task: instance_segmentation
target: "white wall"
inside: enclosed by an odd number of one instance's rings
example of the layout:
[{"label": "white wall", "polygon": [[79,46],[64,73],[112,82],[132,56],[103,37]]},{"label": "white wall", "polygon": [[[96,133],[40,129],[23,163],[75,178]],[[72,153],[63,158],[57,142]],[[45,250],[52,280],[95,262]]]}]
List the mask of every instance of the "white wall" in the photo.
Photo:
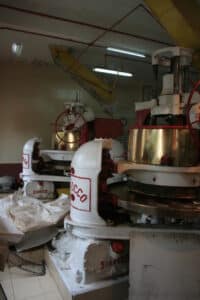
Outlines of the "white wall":
[{"label": "white wall", "polygon": [[[1,81],[0,96],[0,111],[1,115],[0,120],[0,163],[12,163],[21,162],[21,154],[24,143],[30,138],[36,136],[41,137],[43,142],[42,146],[49,149],[51,141],[52,128],[51,124],[64,107],[63,103],[67,101],[75,99],[76,90],[80,92],[81,101],[85,102],[92,107],[96,115],[100,117],[106,117],[104,110],[104,105],[100,104],[97,100],[93,98],[65,73],[57,67],[52,65],[32,64],[28,64],[20,62],[11,63],[1,62],[0,83]],[[130,88],[120,88],[116,91],[117,97],[117,103],[111,108],[115,117],[131,118],[131,111],[134,112],[133,101],[141,99],[141,85],[134,85]]]}]

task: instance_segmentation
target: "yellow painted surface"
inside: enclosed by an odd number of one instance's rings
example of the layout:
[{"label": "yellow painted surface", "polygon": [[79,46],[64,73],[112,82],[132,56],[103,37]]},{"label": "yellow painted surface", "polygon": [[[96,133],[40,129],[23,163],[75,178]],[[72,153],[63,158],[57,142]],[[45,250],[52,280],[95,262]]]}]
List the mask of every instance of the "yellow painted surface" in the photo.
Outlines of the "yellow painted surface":
[{"label": "yellow painted surface", "polygon": [[74,78],[78,80],[80,84],[83,83],[83,87],[86,87],[89,92],[91,91],[93,95],[97,96],[100,100],[106,103],[111,103],[113,100],[113,93],[112,89],[92,72],[83,65],[66,50],[61,47],[51,46],[53,47],[50,47],[51,52],[54,62],[62,67],[66,71],[70,73],[76,77]]},{"label": "yellow painted surface", "polygon": [[59,197],[62,193],[63,194],[69,195],[70,193],[70,188],[57,188],[56,190],[58,194]]},{"label": "yellow painted surface", "polygon": [[200,47],[200,7],[195,0],[165,0],[161,1],[157,0],[145,0],[145,2],[152,11],[155,16],[164,27],[170,35],[174,40],[177,45],[182,47],[191,48],[195,50],[194,60],[193,61],[196,66],[200,68],[200,57],[199,53]]}]

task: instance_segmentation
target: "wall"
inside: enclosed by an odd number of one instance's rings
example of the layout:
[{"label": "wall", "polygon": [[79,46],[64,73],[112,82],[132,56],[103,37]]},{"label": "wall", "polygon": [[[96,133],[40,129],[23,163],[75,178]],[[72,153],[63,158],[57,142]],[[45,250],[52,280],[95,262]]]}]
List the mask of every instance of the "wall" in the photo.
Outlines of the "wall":
[{"label": "wall", "polygon": [[32,64],[28,64],[21,62],[1,62],[1,67],[0,78],[1,82],[0,97],[0,109],[1,113],[0,124],[0,138],[1,142],[0,157],[0,163],[21,163],[21,154],[24,143],[31,137],[38,136],[42,138],[42,144],[44,148],[49,148],[51,143],[52,123],[56,117],[64,108],[63,103],[69,100],[74,100],[77,89],[79,91],[81,100],[91,106],[95,112],[96,116],[101,117],[110,116],[103,111],[107,109],[112,112],[115,117],[121,117],[130,119],[134,110],[133,102],[141,97],[141,86],[134,84],[131,88],[124,87],[120,87],[116,90],[117,102],[112,107],[103,105],[93,98],[65,73],[56,66],[52,65],[47,65],[36,63]]}]

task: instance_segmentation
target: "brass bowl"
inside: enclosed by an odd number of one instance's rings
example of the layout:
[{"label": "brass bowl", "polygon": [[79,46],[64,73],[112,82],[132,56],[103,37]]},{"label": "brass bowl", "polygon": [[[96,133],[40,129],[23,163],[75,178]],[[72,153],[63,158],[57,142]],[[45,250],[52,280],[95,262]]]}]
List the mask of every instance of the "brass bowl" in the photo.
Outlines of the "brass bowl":
[{"label": "brass bowl", "polygon": [[78,131],[71,131],[63,132],[65,131],[60,131],[53,135],[53,148],[56,149],[69,151],[73,151],[77,150],[80,145],[80,132]]},{"label": "brass bowl", "polygon": [[142,164],[163,165],[181,167],[194,166],[199,163],[199,149],[194,140],[199,138],[197,129],[192,133],[187,127],[181,126],[180,127],[168,128],[157,128],[153,127],[149,128],[136,128],[130,129],[129,137],[128,152],[128,160],[137,163]]}]

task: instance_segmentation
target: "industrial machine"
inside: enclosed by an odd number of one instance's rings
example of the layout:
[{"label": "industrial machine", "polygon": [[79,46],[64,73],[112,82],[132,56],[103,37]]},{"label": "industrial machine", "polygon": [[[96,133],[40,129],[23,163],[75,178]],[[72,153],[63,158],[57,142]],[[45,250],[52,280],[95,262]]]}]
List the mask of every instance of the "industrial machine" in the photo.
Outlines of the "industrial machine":
[{"label": "industrial machine", "polygon": [[89,123],[93,121],[95,117],[92,109],[82,103],[78,101],[71,102],[65,103],[65,110],[58,115],[56,119],[54,124],[53,145],[53,149],[56,149],[69,151],[73,151],[77,150],[79,146],[91,139],[89,129]]},{"label": "industrial machine", "polygon": [[[192,50],[174,47],[158,50],[153,54],[152,61],[156,82],[156,91],[155,96],[151,101],[136,103],[136,122],[129,132],[128,155],[127,160],[114,161],[111,157],[112,141],[101,139],[97,139],[82,145],[74,155],[71,166],[71,185],[70,189],[71,205],[70,215],[65,218],[65,226],[66,232],[61,239],[54,241],[55,255],[58,265],[67,270],[70,280],[76,283],[76,288],[89,287],[91,283],[117,277],[123,278],[129,271],[129,300],[145,299],[199,299],[200,295],[198,284],[200,262],[199,258],[200,248],[199,228],[200,222],[200,148],[200,96],[198,90],[200,80],[192,88],[189,79],[189,75],[192,58]],[[126,174],[126,178],[118,182],[108,185],[108,181],[116,166],[119,173]],[[159,84],[159,67],[167,69],[167,73],[163,76],[161,93],[158,95]],[[114,299],[127,299],[127,292],[124,287],[123,294]]]},{"label": "industrial machine", "polygon": [[[61,237],[53,241],[53,246],[57,249],[53,255],[61,269],[67,271],[67,276],[74,284],[77,292],[84,287],[88,290],[94,287],[94,282],[116,278],[123,275],[123,281],[127,281],[129,254],[128,234],[130,227],[119,227],[122,223],[127,224],[129,216],[124,210],[117,209],[117,198],[109,189],[110,186],[119,185],[127,180],[125,176],[116,176],[117,166],[118,161],[124,159],[124,152],[123,148],[119,142],[111,139],[96,139],[83,144],[76,152],[72,160],[70,173],[71,177],[70,190],[71,206],[70,215],[65,218],[64,226],[67,232]],[[120,299],[121,295],[120,293],[116,299]],[[119,226],[113,226],[118,224]]]},{"label": "industrial machine", "polygon": [[200,82],[199,80],[191,87],[189,68],[192,61],[192,50],[177,47],[158,50],[153,54],[152,61],[156,82],[158,88],[158,66],[168,68],[168,73],[163,76],[161,95],[156,92],[155,98],[147,103],[136,103],[136,124],[129,130],[128,161],[119,164],[119,170],[129,175],[129,191],[126,199],[121,199],[119,205],[131,213],[131,219],[136,226],[130,235],[129,287],[129,300],[142,299],[177,300],[196,299],[200,297],[198,282],[199,272],[200,237],[199,233],[200,217],[200,155],[200,130],[200,98],[198,89]]},{"label": "industrial machine", "polygon": [[[43,200],[54,199],[57,193],[56,192],[69,190],[70,174],[70,165],[75,152],[80,146],[95,137],[112,137],[116,138],[122,134],[122,123],[120,120],[95,118],[93,111],[86,105],[78,101],[65,103],[65,110],[58,115],[53,125],[52,150],[41,150],[40,147],[41,140],[36,137],[29,140],[25,143],[23,150],[23,169],[21,176],[25,186],[23,187],[25,195],[34,197]],[[115,159],[124,155],[124,149],[121,143],[116,140],[113,140],[114,146],[111,155]],[[122,175],[115,173],[114,176],[108,179],[109,183],[121,181]]]},{"label": "industrial machine", "polygon": [[128,151],[128,161],[119,165],[120,171],[125,171],[129,174],[131,195],[132,201],[121,201],[120,205],[132,211],[146,216],[146,222],[161,224],[185,224],[199,222],[199,208],[200,168],[199,164],[200,160],[199,150],[200,144],[199,128],[200,130],[200,96],[198,92],[199,81],[194,87],[190,93],[189,73],[189,69],[192,59],[192,51],[188,49],[175,47],[158,50],[154,53],[152,59],[153,68],[158,87],[158,70],[159,66],[164,67],[168,69],[168,73],[163,76],[161,95],[157,96],[153,100],[141,103],[136,103],[136,124],[130,129]]},{"label": "industrial machine", "polygon": [[94,120],[94,114],[92,110],[78,101],[65,103],[65,110],[59,114],[55,121],[52,142],[52,150],[40,150],[40,145],[41,141],[38,137],[28,140],[25,144],[23,150],[23,170],[21,174],[21,177],[24,183],[24,194],[33,197],[46,200],[55,198],[55,187],[60,188],[69,188],[70,177],[69,173],[71,161],[75,151],[80,147],[80,145],[88,141],[90,137],[88,123]]}]

